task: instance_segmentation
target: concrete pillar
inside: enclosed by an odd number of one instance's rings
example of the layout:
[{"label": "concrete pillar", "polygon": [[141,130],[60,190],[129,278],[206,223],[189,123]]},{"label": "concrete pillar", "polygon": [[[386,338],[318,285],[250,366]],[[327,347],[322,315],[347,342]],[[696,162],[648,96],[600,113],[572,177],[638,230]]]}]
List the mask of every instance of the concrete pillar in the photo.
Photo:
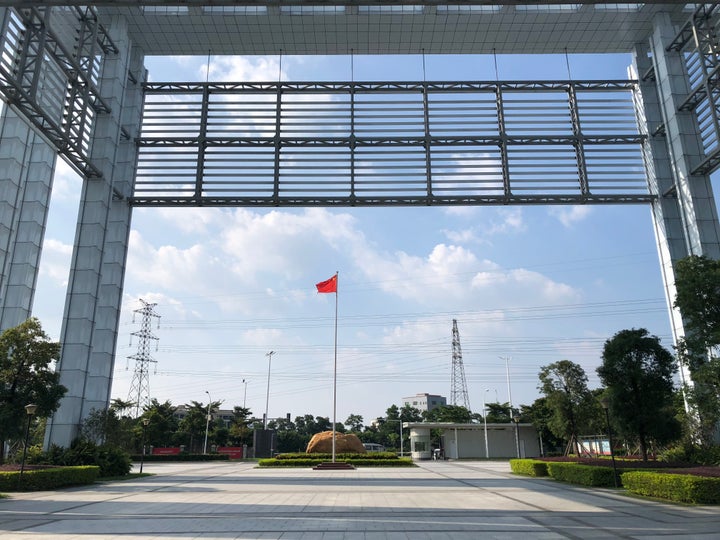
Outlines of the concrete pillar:
[{"label": "concrete pillar", "polygon": [[106,26],[120,53],[105,58],[99,92],[110,105],[111,113],[98,116],[92,142],[91,160],[102,170],[103,177],[99,179],[86,179],[83,186],[61,337],[63,347],[59,368],[62,383],[69,389],[59,408],[49,421],[45,437],[46,446],[53,444],[68,446],[77,435],[82,421],[94,409],[104,409],[109,403],[131,216],[131,208],[124,197],[131,195],[136,161],[136,150],[133,139],[139,132],[142,101],[141,83],[145,78],[142,52],[132,50],[124,18],[116,17]]},{"label": "concrete pillar", "polygon": [[[651,208],[666,297],[675,344],[684,336],[684,326],[679,311],[673,307],[676,296],[674,262],[690,255],[703,255],[720,259],[720,227],[710,179],[708,175],[694,175],[690,172],[704,157],[701,138],[694,113],[677,109],[688,94],[690,87],[683,58],[680,53],[665,50],[665,45],[674,39],[676,32],[667,15],[660,13],[655,19],[653,32],[647,45],[641,44],[636,47],[634,57],[634,69],[639,78],[652,67],[655,74],[655,80],[640,80],[641,106],[639,110],[641,127],[648,136],[648,179],[650,192],[659,197]],[[689,372],[681,365],[681,382],[691,384]],[[660,124],[664,127],[664,134],[652,135]]]},{"label": "concrete pillar", "polygon": [[56,157],[54,150],[40,137],[10,108],[5,107],[0,118],[0,332],[23,322],[30,316],[31,312],[47,218]]}]

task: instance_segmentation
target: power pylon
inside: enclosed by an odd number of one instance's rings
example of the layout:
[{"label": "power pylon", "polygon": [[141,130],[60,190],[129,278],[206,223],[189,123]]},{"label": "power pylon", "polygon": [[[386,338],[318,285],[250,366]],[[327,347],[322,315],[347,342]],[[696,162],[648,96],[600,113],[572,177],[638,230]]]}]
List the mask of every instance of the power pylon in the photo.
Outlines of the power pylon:
[{"label": "power pylon", "polygon": [[451,404],[465,407],[470,411],[470,406],[462,356],[459,333],[457,325],[457,320],[453,319],[452,336],[452,363],[451,386]]},{"label": "power pylon", "polygon": [[160,339],[151,333],[151,322],[153,317],[158,318],[158,326],[160,316],[154,312],[154,307],[158,304],[145,302],[141,298],[142,307],[135,310],[133,312],[142,315],[141,326],[139,330],[130,335],[139,337],[138,349],[137,353],[127,358],[136,360],[133,378],[128,395],[128,401],[134,402],[135,408],[135,418],[139,417],[144,406],[149,404],[150,400],[149,387],[149,363],[158,363],[150,356],[150,344],[152,340],[156,342]]}]

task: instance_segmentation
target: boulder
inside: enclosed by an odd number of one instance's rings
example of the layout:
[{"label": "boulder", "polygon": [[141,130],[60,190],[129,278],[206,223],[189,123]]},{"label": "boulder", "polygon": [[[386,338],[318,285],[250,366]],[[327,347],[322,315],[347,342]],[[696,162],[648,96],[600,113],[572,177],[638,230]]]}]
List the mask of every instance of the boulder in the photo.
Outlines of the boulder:
[{"label": "boulder", "polygon": [[[366,450],[357,436],[353,434],[347,434],[336,432],[335,448],[336,454],[347,453],[366,453]],[[332,431],[326,431],[313,435],[308,445],[306,451],[308,453],[332,453]]]}]

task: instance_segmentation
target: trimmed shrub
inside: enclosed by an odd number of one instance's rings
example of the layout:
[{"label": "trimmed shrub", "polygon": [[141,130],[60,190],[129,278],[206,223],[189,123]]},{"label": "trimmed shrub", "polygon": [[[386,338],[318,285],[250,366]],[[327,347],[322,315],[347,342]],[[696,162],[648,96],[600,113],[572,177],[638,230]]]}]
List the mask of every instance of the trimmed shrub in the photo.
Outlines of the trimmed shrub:
[{"label": "trimmed shrub", "polygon": [[62,448],[53,444],[45,453],[39,446],[32,447],[28,450],[26,464],[65,466],[96,465],[100,468],[99,477],[116,477],[128,475],[132,467],[132,462],[128,453],[115,446],[107,445],[99,446],[95,443],[83,440],[75,440],[69,448]]},{"label": "trimmed shrub", "polygon": [[92,484],[97,478],[101,469],[97,466],[76,466],[74,467],[54,467],[42,469],[33,469],[24,471],[21,479],[19,471],[0,471],[0,491],[30,491],[49,490],[76,485]]},{"label": "trimmed shrub", "polygon": [[[397,456],[393,459],[373,459],[361,454],[364,457],[352,458],[343,458],[341,459],[336,456],[337,461],[347,463],[357,467],[410,467],[415,466],[411,458],[398,458]],[[260,467],[312,467],[331,460],[331,456],[324,459],[313,457],[307,457],[307,454],[298,454],[305,457],[289,458],[286,457],[282,459],[274,458],[262,459],[257,462]]]},{"label": "trimmed shrub", "polygon": [[[370,453],[340,453],[336,454],[336,460],[358,459],[381,460],[393,460],[398,459],[398,455],[393,452],[374,452]],[[278,454],[275,458],[280,460],[295,459],[319,459],[324,461],[328,461],[332,459],[332,453],[307,453],[299,452],[297,453],[286,453]]]},{"label": "trimmed shrub", "polygon": [[687,444],[674,447],[663,452],[660,456],[660,461],[676,464],[695,464],[711,466],[715,466],[720,465],[720,446],[702,447]]},{"label": "trimmed shrub", "polygon": [[629,491],[640,495],[664,499],[677,502],[700,504],[720,504],[720,478],[715,478],[657,472],[640,471],[625,472],[621,476],[624,487]]},{"label": "trimmed shrub", "polygon": [[[181,462],[214,461],[227,461],[231,458],[226,454],[182,454],[165,454],[159,455],[147,454],[142,458],[145,463],[150,462]],[[142,456],[139,453],[131,456],[132,461],[139,462]]]},{"label": "trimmed shrub", "polygon": [[548,475],[557,480],[580,485],[598,487],[615,487],[613,468],[609,467],[591,466],[568,462],[547,462]]},{"label": "trimmed shrub", "polygon": [[543,477],[548,476],[548,464],[543,461],[531,459],[510,459],[510,466],[513,473],[536,477]]}]

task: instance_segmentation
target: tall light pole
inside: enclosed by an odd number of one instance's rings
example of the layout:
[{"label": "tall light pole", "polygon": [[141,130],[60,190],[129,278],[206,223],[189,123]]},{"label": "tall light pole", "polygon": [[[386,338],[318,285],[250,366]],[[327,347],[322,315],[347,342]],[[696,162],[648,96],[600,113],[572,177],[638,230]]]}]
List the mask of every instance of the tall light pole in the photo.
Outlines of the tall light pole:
[{"label": "tall light pole", "polygon": [[509,406],[510,416],[512,419],[513,413],[513,409],[511,392],[510,375],[509,365],[510,357],[499,357],[505,361],[508,394]]},{"label": "tall light pole", "polygon": [[243,379],[242,381],[244,385],[244,392],[243,407],[245,410],[246,406],[247,388],[247,383],[246,379]]},{"label": "tall light pole", "polygon": [[611,433],[611,429],[609,417],[609,399],[605,396],[600,399],[601,406],[604,410],[605,415],[608,434],[609,443],[614,475],[614,485],[617,489],[618,485],[618,478]]},{"label": "tall light pole", "polygon": [[145,451],[146,430],[148,425],[149,425],[150,419],[146,417],[142,419],[142,438],[141,459],[140,464],[139,473],[142,474],[143,470]]},{"label": "tall light pole", "polygon": [[37,409],[37,405],[33,404],[29,404],[24,407],[27,415],[27,422],[24,442],[24,446],[19,477],[18,478],[18,485],[20,482],[24,471],[25,465],[29,438],[29,434],[30,426],[32,419]]},{"label": "tall light pole", "polygon": [[269,351],[266,355],[268,358],[268,370],[267,385],[266,402],[266,406],[264,420],[264,429],[267,430],[268,420],[269,395],[270,391],[270,383],[271,365],[272,355],[276,353],[273,351]]},{"label": "tall light pole", "polygon": [[207,454],[207,442],[208,438],[209,426],[211,411],[212,400],[209,391],[204,391],[208,396],[209,401],[207,409],[206,422],[206,426],[204,442],[203,449],[203,454]]},{"label": "tall light pole", "polygon": [[516,449],[517,456],[518,460],[521,457],[520,452],[519,425],[520,419],[519,415],[515,414],[512,418],[513,422],[515,423]]},{"label": "tall light pole", "polygon": [[486,388],[482,395],[483,397],[483,419],[484,429],[485,451],[485,455],[486,459],[489,459],[488,432],[487,431],[487,414],[485,397],[486,393],[491,390]]}]

